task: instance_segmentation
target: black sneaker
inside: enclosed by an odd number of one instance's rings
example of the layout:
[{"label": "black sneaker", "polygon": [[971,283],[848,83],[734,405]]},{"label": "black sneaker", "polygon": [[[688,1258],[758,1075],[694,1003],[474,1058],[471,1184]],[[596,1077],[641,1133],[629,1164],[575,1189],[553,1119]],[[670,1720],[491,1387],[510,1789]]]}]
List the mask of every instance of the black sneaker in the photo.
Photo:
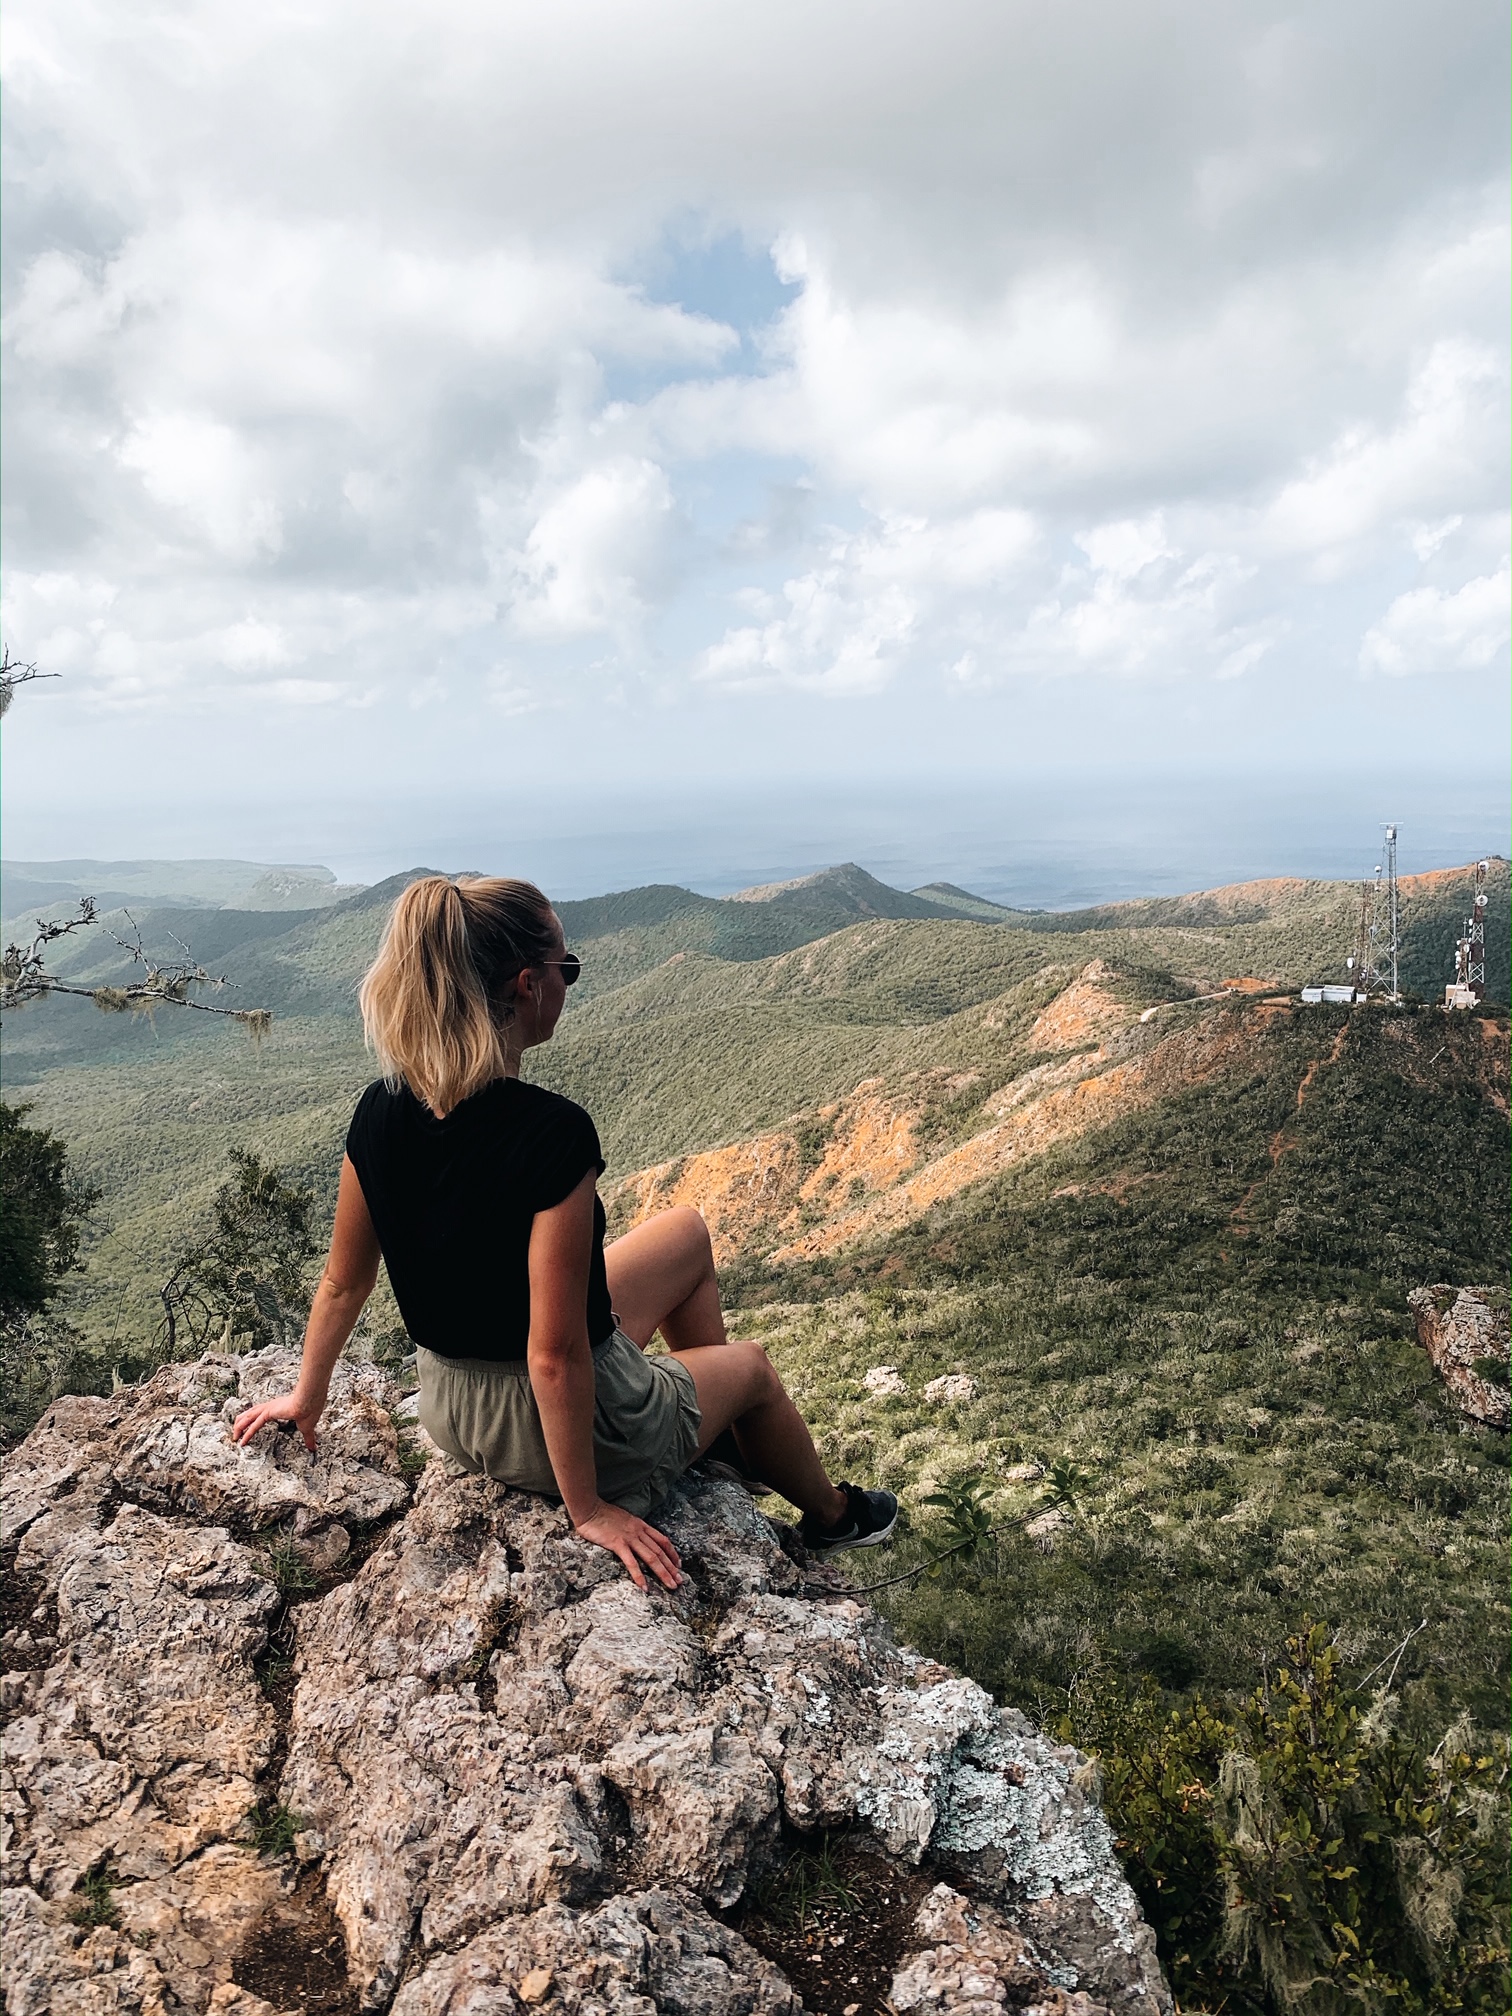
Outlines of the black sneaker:
[{"label": "black sneaker", "polygon": [[836,1526],[827,1528],[809,1514],[804,1515],[800,1524],[800,1536],[805,1547],[813,1554],[820,1555],[883,1544],[892,1537],[898,1519],[898,1500],[886,1490],[867,1490],[842,1482],[839,1486],[847,1498],[847,1513]]}]

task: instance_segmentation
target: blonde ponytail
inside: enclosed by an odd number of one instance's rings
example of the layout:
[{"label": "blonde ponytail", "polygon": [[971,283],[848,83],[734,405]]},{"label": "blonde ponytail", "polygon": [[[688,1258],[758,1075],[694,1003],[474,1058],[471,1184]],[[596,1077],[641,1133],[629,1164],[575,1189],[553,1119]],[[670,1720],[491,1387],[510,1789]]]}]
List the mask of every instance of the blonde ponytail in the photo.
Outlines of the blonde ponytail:
[{"label": "blonde ponytail", "polygon": [[512,982],[522,970],[549,957],[556,946],[549,902],[533,884],[502,878],[429,876],[412,883],[397,900],[376,959],[358,993],[366,1039],[390,1082],[401,1080],[433,1111],[443,1114],[508,1072]]}]

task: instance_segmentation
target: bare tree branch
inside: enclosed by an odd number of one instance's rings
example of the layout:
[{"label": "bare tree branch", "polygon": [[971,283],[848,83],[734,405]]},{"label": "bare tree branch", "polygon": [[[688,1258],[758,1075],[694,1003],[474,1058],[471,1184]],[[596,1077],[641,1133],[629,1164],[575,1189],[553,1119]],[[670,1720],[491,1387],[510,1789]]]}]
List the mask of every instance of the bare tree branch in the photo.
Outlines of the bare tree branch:
[{"label": "bare tree branch", "polygon": [[239,1021],[258,1039],[266,1032],[272,1021],[270,1010],[224,1007],[193,998],[192,989],[207,987],[218,991],[230,984],[225,976],[213,975],[194,959],[189,947],[174,937],[184,957],[176,962],[155,962],[145,950],[139,928],[129,912],[124,912],[133,934],[129,941],[106,925],[105,934],[143,968],[143,978],[123,986],[86,987],[65,982],[46,970],[47,948],[60,937],[98,921],[95,899],[80,898],[80,915],[64,921],[37,919],[37,934],[28,946],[9,945],[0,961],[0,1012],[20,1008],[30,1001],[53,993],[91,999],[102,1012],[150,1012],[159,1005],[188,1008]]},{"label": "bare tree branch", "polygon": [[[225,976],[211,975],[193,956],[190,946],[169,932],[182,957],[172,962],[154,962],[143,945],[140,929],[128,910],[125,914],[133,936],[128,941],[106,925],[105,933],[143,969],[143,977],[122,987],[84,987],[62,981],[46,969],[47,950],[55,940],[98,922],[96,900],[88,896],[79,898],[79,915],[62,920],[37,919],[37,931],[29,945],[10,944],[0,959],[0,1012],[22,1008],[29,1002],[55,993],[91,999],[102,1012],[151,1012],[159,1005],[188,1008],[234,1020],[245,1026],[256,1042],[266,1033],[273,1019],[270,1010],[224,1007],[193,998],[193,990],[208,988],[219,991],[230,984]],[[16,689],[35,680],[62,676],[40,672],[34,664],[13,659],[7,646],[0,646],[0,715],[4,714]]]},{"label": "bare tree branch", "polygon": [[13,659],[7,646],[0,646],[0,718],[8,711],[14,691],[22,685],[43,679],[57,678],[62,675],[41,673],[34,663]]}]

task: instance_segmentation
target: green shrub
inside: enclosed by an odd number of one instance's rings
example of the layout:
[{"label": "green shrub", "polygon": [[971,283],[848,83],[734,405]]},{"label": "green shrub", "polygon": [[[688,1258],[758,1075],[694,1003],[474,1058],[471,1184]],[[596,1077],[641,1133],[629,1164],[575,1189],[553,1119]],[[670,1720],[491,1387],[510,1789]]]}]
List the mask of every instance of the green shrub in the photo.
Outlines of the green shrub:
[{"label": "green shrub", "polygon": [[1058,1731],[1094,1752],[1101,1766],[1104,1802],[1124,1864],[1154,1930],[1178,2000],[1191,2007],[1223,2007],[1239,2016],[1342,2016],[1346,2011],[1489,2012],[1506,2009],[1506,1863],[1502,1826],[1506,1744],[1476,1741],[1461,1721],[1430,1748],[1397,1729],[1394,1696],[1366,1697],[1342,1684],[1340,1653],[1326,1625],[1310,1623],[1287,1641],[1287,1660],[1234,1714],[1199,1697],[1169,1710],[1152,1687],[1080,1696]]},{"label": "green shrub", "polygon": [[285,1180],[285,1172],[250,1151],[234,1148],[229,1151],[233,1174],[217,1188],[212,1205],[213,1227],[207,1238],[180,1252],[159,1294],[164,1313],[155,1342],[156,1356],[165,1359],[197,1354],[218,1338],[250,1337],[254,1345],[292,1348],[298,1343],[309,1303],[308,1271],[320,1247],[313,1216],[316,1199],[312,1187]]},{"label": "green shrub", "polygon": [[269,1577],[280,1591],[289,1595],[312,1592],[317,1587],[317,1578],[307,1558],[289,1537],[279,1537],[271,1541],[266,1548],[266,1560]]},{"label": "green shrub", "polygon": [[993,1523],[989,1500],[991,1488],[979,1472],[968,1472],[948,1480],[939,1491],[924,1496],[919,1502],[943,1513],[940,1545],[970,1553],[990,1536]]}]

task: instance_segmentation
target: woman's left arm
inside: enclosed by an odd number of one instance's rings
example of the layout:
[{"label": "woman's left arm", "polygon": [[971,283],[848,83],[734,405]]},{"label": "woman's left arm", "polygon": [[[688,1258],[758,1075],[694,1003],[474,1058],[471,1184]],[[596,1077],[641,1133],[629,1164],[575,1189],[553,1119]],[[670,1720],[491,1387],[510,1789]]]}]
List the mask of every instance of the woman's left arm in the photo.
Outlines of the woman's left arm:
[{"label": "woman's left arm", "polygon": [[332,1371],[375,1284],[380,1257],[379,1244],[357,1174],[349,1158],[343,1158],[335,1220],[327,1261],[314,1296],[306,1329],[300,1375],[294,1390],[244,1411],[233,1424],[232,1440],[245,1445],[265,1424],[293,1421],[312,1454],[317,1447],[315,1431],[326,1402]]},{"label": "woman's left arm", "polygon": [[593,1436],[595,1373],[587,1329],[586,1312],[597,1172],[591,1169],[564,1201],[535,1215],[529,1245],[530,1323],[527,1348],[529,1376],[555,1478],[573,1526],[580,1535],[618,1555],[637,1587],[646,1588],[643,1563],[669,1588],[680,1586],[680,1560],[674,1543],[647,1522],[598,1496]]}]

